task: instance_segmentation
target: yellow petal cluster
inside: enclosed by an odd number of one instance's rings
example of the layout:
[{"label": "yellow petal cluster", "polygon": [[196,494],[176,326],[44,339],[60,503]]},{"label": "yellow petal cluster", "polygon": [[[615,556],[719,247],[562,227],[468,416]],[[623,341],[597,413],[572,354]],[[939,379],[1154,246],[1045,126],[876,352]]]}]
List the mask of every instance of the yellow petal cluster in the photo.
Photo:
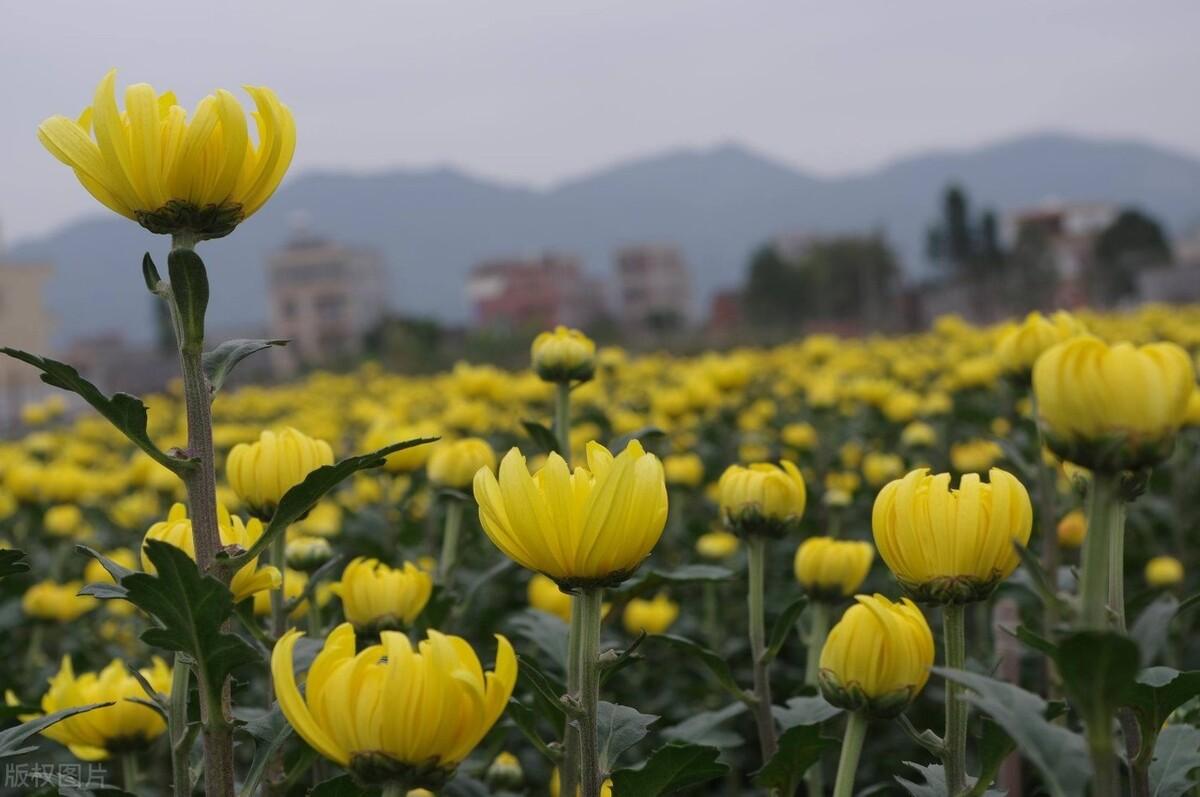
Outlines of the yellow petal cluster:
[{"label": "yellow petal cluster", "polygon": [[254,515],[266,519],[270,518],[283,495],[292,487],[300,483],[313,470],[334,463],[331,446],[323,440],[312,438],[290,427],[280,432],[264,430],[257,442],[237,444],[230,452],[226,462],[226,477],[231,487]]},{"label": "yellow petal cluster", "polygon": [[486,535],[511,559],[564,585],[602,585],[623,580],[641,564],[661,537],[669,508],[662,463],[634,440],[616,457],[594,440],[586,446],[587,467],[577,467],[572,474],[563,459],[555,453],[547,457],[545,465],[531,476],[524,456],[514,447],[501,461],[498,478],[485,468],[475,475],[474,493],[479,506],[479,517]]},{"label": "yellow petal cluster", "polygon": [[702,460],[695,452],[665,456],[663,462],[666,479],[669,485],[684,487],[698,487],[704,482],[705,468]]},{"label": "yellow petal cluster", "polygon": [[1184,578],[1184,571],[1182,563],[1173,556],[1155,556],[1146,563],[1144,575],[1147,583],[1151,588],[1165,588],[1174,586],[1182,582]]},{"label": "yellow petal cluster", "polygon": [[627,603],[622,616],[623,625],[627,632],[636,636],[643,631],[648,634],[663,634],[673,625],[679,615],[680,609],[679,604],[673,601],[664,593],[658,593],[653,599],[633,598]]},{"label": "yellow petal cluster", "polygon": [[928,623],[917,606],[906,598],[896,604],[877,594],[855,596],[856,602],[830,631],[820,655],[820,684],[822,693],[830,703],[851,710],[864,710],[876,716],[894,716],[900,713],[924,687],[934,661],[934,642]]},{"label": "yellow petal cluster", "polygon": [[80,580],[59,583],[49,579],[30,585],[23,595],[21,603],[24,614],[35,619],[58,622],[70,622],[97,607],[97,600],[91,597],[78,595],[79,590],[84,586]]},{"label": "yellow petal cluster", "polygon": [[38,126],[38,139],[58,160],[73,169],[81,184],[103,205],[157,233],[187,232],[199,238],[221,237],[259,209],[278,187],[290,164],[297,143],[293,115],[268,87],[245,86],[255,105],[256,143],[250,133],[244,109],[231,92],[221,89],[201,100],[191,118],[171,92],[158,93],[145,82],[126,87],[124,111],[117,106],[114,69],[99,82],[92,104],[76,119],[55,115]]},{"label": "yellow petal cluster", "polygon": [[[41,709],[46,715],[64,709],[111,701],[114,705],[79,714],[50,726],[41,733],[47,737],[67,746],[75,756],[86,761],[104,760],[113,754],[136,751],[148,745],[166,730],[166,723],[158,711],[133,701],[150,699],[142,686],[121,661],[114,660],[98,673],[86,672],[76,676],[69,657],[64,657],[59,671],[50,679],[49,689],[41,700]],[[156,692],[165,697],[169,696],[172,680],[172,669],[161,659],[154,656],[151,667],[140,670],[140,674]]]},{"label": "yellow petal cluster", "polygon": [[534,573],[527,586],[527,601],[532,608],[557,616],[565,622],[570,622],[571,614],[571,597],[562,591],[553,580],[539,573]]},{"label": "yellow petal cluster", "polygon": [[[172,507],[166,520],[153,524],[145,534],[144,541],[156,540],[168,543],[180,549],[195,559],[194,541],[191,522],[187,515],[187,507],[181,503],[175,503]],[[235,573],[230,584],[236,603],[257,593],[278,588],[281,581],[281,572],[274,566],[259,566],[257,557],[246,564]],[[244,523],[240,517],[231,515],[223,506],[218,505],[218,528],[222,546],[237,545],[244,549],[251,547],[261,536],[264,530],[262,523],[256,518]],[[142,550],[142,568],[153,575],[157,570]]]},{"label": "yellow petal cluster", "polygon": [[596,348],[594,342],[579,330],[558,326],[554,330],[540,333],[531,344],[531,360],[534,371],[545,381],[563,383],[591,380],[595,370]]},{"label": "yellow petal cluster", "polygon": [[959,603],[982,599],[1020,564],[1013,544],[1026,545],[1032,529],[1032,507],[1026,488],[1011,474],[996,467],[989,470],[989,482],[983,483],[978,474],[964,474],[957,489],[952,489],[950,473],[932,475],[922,467],[883,487],[873,506],[872,523],[875,543],[883,559],[898,581],[918,599],[939,603]]},{"label": "yellow petal cluster", "polygon": [[1087,519],[1085,514],[1082,510],[1076,509],[1069,512],[1061,518],[1056,528],[1057,539],[1060,546],[1069,549],[1075,549],[1081,547],[1087,534]]},{"label": "yellow petal cluster", "polygon": [[695,542],[695,551],[704,558],[718,560],[728,558],[736,553],[740,545],[740,541],[737,536],[729,532],[719,529],[702,534]]},{"label": "yellow petal cluster", "polygon": [[[332,629],[308,670],[304,696],[297,687],[292,654],[302,632],[291,630],[278,641],[272,655],[271,670],[283,714],[299,735],[324,757],[376,782],[400,781],[411,787],[438,788],[446,775],[474,749],[502,714],[518,677],[516,657],[510,643],[499,634],[495,669],[486,673],[473,649],[465,640],[432,630],[416,647],[401,632],[383,631],[379,642],[356,652],[355,633],[349,622]],[[429,777],[428,783],[413,782],[413,775]]]},{"label": "yellow petal cluster", "polygon": [[1055,312],[1048,318],[1036,311],[1028,314],[1023,322],[1010,328],[999,337],[995,355],[1007,373],[1028,375],[1039,356],[1052,346],[1070,338],[1086,333],[1085,325],[1069,313],[1062,311]]},{"label": "yellow petal cluster", "polygon": [[1051,449],[1061,457],[1094,470],[1120,470],[1151,466],[1169,455],[1195,389],[1195,375],[1191,358],[1183,348],[1169,341],[1138,346],[1128,343],[1108,344],[1096,338],[1084,335],[1053,346],[1038,359],[1033,372],[1033,386],[1037,402],[1038,418]]},{"label": "yellow petal cluster", "polygon": [[375,559],[357,557],[346,566],[335,589],[336,594],[341,598],[346,619],[360,631],[377,632],[384,629],[399,630],[411,626],[428,602],[432,592],[433,582],[430,574],[410,562],[404,562],[400,568],[393,568]]},{"label": "yellow petal cluster", "polygon": [[779,536],[800,520],[806,507],[807,495],[805,482],[798,468],[790,461],[784,460],[778,465],[762,462],[746,466],[732,465],[723,473],[718,483],[718,494],[721,515],[732,530],[741,535],[756,535]]},{"label": "yellow petal cluster", "polygon": [[841,540],[830,537],[814,537],[806,540],[797,549],[794,560],[794,575],[800,585],[815,599],[831,599],[849,597],[859,590],[869,571],[874,557],[874,549],[868,542]]},{"label": "yellow petal cluster", "polygon": [[476,437],[436,444],[427,464],[427,472],[430,480],[434,485],[461,490],[465,489],[472,484],[476,474],[481,468],[494,469],[496,462],[495,453],[487,441]]}]

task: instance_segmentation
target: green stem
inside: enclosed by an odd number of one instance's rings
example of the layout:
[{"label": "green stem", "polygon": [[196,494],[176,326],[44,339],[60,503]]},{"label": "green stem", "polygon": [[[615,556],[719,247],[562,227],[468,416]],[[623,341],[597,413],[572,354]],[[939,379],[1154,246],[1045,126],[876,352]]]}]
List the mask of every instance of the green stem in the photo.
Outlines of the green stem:
[{"label": "green stem", "polygon": [[280,572],[280,586],[269,593],[271,616],[271,630],[273,637],[277,640],[283,636],[287,629],[286,604],[286,580],[287,576],[286,557],[286,531],[272,539],[269,546],[269,555],[271,562]]},{"label": "green stem", "polygon": [[1118,793],[1119,774],[1114,749],[1111,717],[1107,711],[1102,711],[1086,723],[1087,738],[1093,766],[1092,797],[1115,797]]},{"label": "green stem", "polygon": [[577,598],[581,619],[579,652],[580,668],[580,688],[582,715],[580,719],[581,731],[581,780],[583,797],[600,797],[602,782],[600,767],[598,739],[598,702],[600,673],[599,662],[599,643],[602,601],[602,588],[586,588]]},{"label": "green stem", "polygon": [[187,719],[188,694],[190,682],[190,669],[182,654],[176,652],[173,665],[173,675],[169,703],[168,721],[171,752],[173,792],[176,797],[190,797],[191,791],[190,766],[191,739],[188,734]]},{"label": "green stem", "polygon": [[[962,693],[962,686],[946,679],[945,694],[945,754],[943,758],[948,795],[954,797],[962,792],[966,785],[965,763],[968,707]],[[949,604],[943,607],[943,624],[946,666],[951,669],[963,669],[965,662],[965,610],[962,604]]]},{"label": "green stem", "polygon": [[[818,685],[820,655],[829,631],[830,607],[823,601],[815,601],[809,605],[809,626],[806,640],[806,663],[805,684],[814,687]],[[820,756],[817,761],[806,772],[805,779],[810,797],[822,797],[824,793],[824,773]]]},{"label": "green stem", "polygon": [[1124,501],[1119,498],[1110,518],[1112,524],[1109,530],[1109,545],[1108,604],[1114,615],[1113,621],[1117,630],[1123,633],[1126,631],[1126,613],[1124,592],[1125,538],[1125,527],[1126,509]]},{"label": "green stem", "polygon": [[1080,603],[1080,626],[1085,629],[1102,630],[1108,628],[1108,611],[1111,545],[1110,537],[1120,511],[1116,477],[1097,472],[1093,475],[1090,491],[1088,513],[1088,528],[1082,552],[1079,593]]},{"label": "green stem", "polygon": [[559,453],[567,463],[569,468],[571,461],[570,429],[570,384],[566,382],[561,382],[556,385],[554,425],[554,431],[559,447]]},{"label": "green stem", "polygon": [[459,539],[463,522],[464,512],[464,502],[456,498],[448,498],[446,506],[441,555],[439,562],[439,581],[444,585],[448,584],[457,562]]},{"label": "green stem", "polygon": [[867,718],[858,711],[849,713],[843,739],[833,794],[833,797],[852,797],[855,778],[867,728]]},{"label": "green stem", "polygon": [[[568,718],[563,732],[563,758],[560,772],[562,789],[560,793],[564,795],[577,795],[580,779],[580,760],[581,756],[579,724]],[[567,659],[567,696],[577,701],[580,697],[581,673],[579,649],[581,644],[583,617],[579,596],[572,596],[571,604]]]},{"label": "green stem", "polygon": [[124,790],[132,794],[137,794],[138,768],[136,754],[132,752],[128,752],[121,755],[120,759],[122,774],[122,783]]},{"label": "green stem", "polygon": [[307,619],[308,621],[308,633],[310,638],[315,639],[319,639],[323,638],[323,624],[321,610],[317,598],[317,591],[314,589],[308,601]]},{"label": "green stem", "polygon": [[752,658],[755,702],[754,711],[763,765],[767,763],[777,750],[777,742],[774,720],[771,713],[772,700],[766,655],[766,636],[764,607],[766,540],[758,535],[748,539],[748,589],[749,635]]}]

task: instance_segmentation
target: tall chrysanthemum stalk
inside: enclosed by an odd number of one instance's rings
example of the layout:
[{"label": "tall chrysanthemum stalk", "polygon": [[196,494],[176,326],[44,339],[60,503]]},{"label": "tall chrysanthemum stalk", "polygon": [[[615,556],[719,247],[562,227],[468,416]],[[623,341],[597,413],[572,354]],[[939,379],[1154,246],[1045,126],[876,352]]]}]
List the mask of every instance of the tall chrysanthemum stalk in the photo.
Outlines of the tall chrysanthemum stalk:
[{"label": "tall chrysanthemum stalk", "polygon": [[[117,106],[115,70],[100,80],[92,104],[77,117],[53,116],[40,125],[37,136],[53,156],[71,168],[85,189],[102,204],[153,232],[172,236],[168,265],[169,280],[163,280],[147,254],[142,268],[148,289],[167,302],[179,350],[187,421],[187,465],[176,470],[187,488],[196,563],[202,571],[213,571],[221,541],[218,523],[211,411],[212,391],[202,364],[209,288],[205,264],[193,249],[198,241],[226,236],[270,198],[288,170],[297,140],[291,111],[266,87],[246,87],[255,104],[253,135],[242,107],[231,93],[222,89],[203,99],[190,117],[171,92],[159,93],[145,83],[126,88],[124,111]],[[211,795],[233,794],[233,728],[227,683],[202,685],[204,711],[205,789]],[[173,752],[186,746],[186,702],[173,699],[170,725]],[[188,664],[177,656],[172,693],[187,694]],[[186,750],[173,757],[176,791],[187,789]]]}]

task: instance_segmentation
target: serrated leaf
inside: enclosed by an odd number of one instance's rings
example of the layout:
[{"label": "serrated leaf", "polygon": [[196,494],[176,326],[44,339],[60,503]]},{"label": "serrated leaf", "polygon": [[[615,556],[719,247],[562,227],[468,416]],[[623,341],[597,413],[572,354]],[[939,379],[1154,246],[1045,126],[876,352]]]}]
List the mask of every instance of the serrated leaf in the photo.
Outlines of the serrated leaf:
[{"label": "serrated leaf", "polygon": [[285,339],[233,339],[220,344],[212,350],[202,355],[202,366],[208,382],[210,393],[218,392],[235,366],[250,355],[274,346],[285,346],[290,342]]},{"label": "serrated leaf", "polygon": [[156,569],[156,575],[139,572],[123,577],[121,586],[127,590],[126,599],[153,617],[159,626],[144,631],[140,639],[152,646],[187,654],[195,661],[198,675],[212,689],[217,689],[235,667],[259,661],[258,653],[241,638],[222,630],[222,625],[233,612],[233,596],[228,587],[212,576],[201,574],[194,561],[182,550],[162,541],[148,540],[144,547],[145,554]]},{"label": "serrated leaf", "polygon": [[1188,725],[1173,725],[1164,729],[1159,736],[1149,768],[1150,785],[1152,797],[1182,797],[1200,782],[1194,774],[1200,766],[1200,730]]},{"label": "serrated leaf", "polygon": [[1141,655],[1140,659],[1142,666],[1149,666],[1165,649],[1168,641],[1171,621],[1180,609],[1180,603],[1174,596],[1164,595],[1151,603],[1140,613],[1130,628],[1129,633],[1138,646]]},{"label": "serrated leaf", "polygon": [[23,551],[12,549],[0,549],[0,578],[1,578],[29,571],[29,564]]},{"label": "serrated leaf", "polygon": [[832,740],[821,736],[819,725],[797,725],[788,729],[781,734],[778,741],[778,750],[764,766],[752,775],[755,785],[770,789],[783,789],[799,782],[809,768],[819,760],[824,749],[831,744]]},{"label": "serrated leaf", "polygon": [[660,641],[690,657],[694,658],[704,664],[715,677],[720,685],[738,699],[746,702],[750,698],[738,685],[727,662],[719,655],[706,647],[682,636],[665,634],[650,637],[650,639]]},{"label": "serrated leaf", "polygon": [[109,397],[84,378],[70,365],[9,347],[0,347],[0,353],[32,365],[42,371],[41,378],[46,384],[77,394],[127,437],[131,442],[159,463],[178,474],[197,465],[196,460],[173,457],[162,451],[150,438],[147,429],[148,415],[146,406],[141,400],[131,395],[119,392]]},{"label": "serrated leaf", "polygon": [[524,419],[521,424],[536,446],[546,453],[558,453],[562,454],[558,440],[554,432],[539,422]]},{"label": "serrated leaf", "polygon": [[820,694],[812,696],[803,696],[790,698],[784,706],[772,706],[773,715],[782,728],[786,729],[800,725],[817,725],[842,713],[842,709],[829,704]]},{"label": "serrated leaf", "polygon": [[616,760],[621,754],[640,741],[648,734],[649,726],[660,718],[656,715],[643,714],[630,707],[601,701],[597,705],[597,746],[602,771],[611,771]]},{"label": "serrated leaf", "polygon": [[334,464],[318,468],[309,473],[301,483],[289,489],[281,498],[273,516],[259,539],[245,552],[232,557],[218,557],[218,561],[235,570],[258,556],[269,547],[274,538],[285,532],[288,527],[308,513],[327,492],[355,473],[363,470],[381,467],[391,453],[434,442],[440,438],[429,437],[412,439],[387,446],[371,453],[349,457]]},{"label": "serrated leaf", "polygon": [[36,734],[63,720],[89,711],[114,705],[112,701],[69,708],[25,721],[18,725],[0,732],[0,759],[15,756],[27,752],[33,748],[21,747],[24,742]]},{"label": "serrated leaf", "polygon": [[1053,794],[1068,797],[1082,797],[1093,772],[1086,744],[1082,736],[1046,720],[1044,716],[1048,704],[1040,697],[1011,684],[962,670],[936,667],[932,671],[971,690],[964,696],[975,707],[991,716],[1011,737],[1025,758],[1034,765]]},{"label": "serrated leaf", "polygon": [[692,744],[672,743],[655,750],[648,759],[636,767],[617,770],[612,775],[614,797],[660,797],[722,777],[729,772],[729,767],[717,760],[720,752],[717,748]]},{"label": "serrated leaf", "polygon": [[[921,782],[911,781],[896,775],[895,781],[913,797],[947,797],[948,791],[945,779],[944,765],[938,764],[924,765],[909,761],[903,764],[915,771],[921,778]],[[981,797],[1004,797],[1006,792],[994,789],[986,789],[981,787],[975,792],[976,779],[967,776],[966,785],[972,788],[971,794],[977,794]]]},{"label": "serrated leaf", "polygon": [[746,712],[748,707],[744,702],[734,702],[719,710],[698,712],[680,723],[661,729],[662,738],[677,742],[728,749],[740,746],[744,741],[740,734],[720,727],[723,723]]},{"label": "serrated leaf", "polygon": [[800,615],[809,603],[807,597],[802,595],[791,602],[783,611],[773,624],[769,638],[769,642],[765,652],[766,659],[769,663],[776,657],[796,625]]}]

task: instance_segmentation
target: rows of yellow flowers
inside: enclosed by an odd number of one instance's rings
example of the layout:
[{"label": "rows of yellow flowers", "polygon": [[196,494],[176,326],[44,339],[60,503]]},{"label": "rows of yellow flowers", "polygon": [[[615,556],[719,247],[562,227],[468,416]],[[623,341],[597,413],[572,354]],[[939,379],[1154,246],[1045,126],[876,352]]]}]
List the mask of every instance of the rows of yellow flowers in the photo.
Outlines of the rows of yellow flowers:
[{"label": "rows of yellow flowers", "polygon": [[[228,234],[271,196],[296,146],[291,114],[268,89],[253,89],[259,143],[249,141],[243,110],[227,91],[203,100],[190,122],[172,95],[133,85],[119,112],[111,73],[82,117],[48,119],[38,135],[104,205],[174,239],[169,284],[147,265],[147,284],[174,309],[184,380],[146,400],[145,430],[55,398],[25,407],[26,435],[0,444],[0,555],[0,606],[0,633],[20,655],[0,661],[9,720],[60,745],[31,755],[118,763],[127,793],[192,793],[192,749],[198,751],[207,794],[278,793],[612,794],[852,794],[856,784],[898,782],[914,794],[979,795],[993,783],[1020,788],[983,741],[1026,757],[1027,782],[1057,794],[1142,794],[1168,777],[1155,742],[1200,746],[1193,686],[1150,695],[1161,716],[1138,703],[1132,672],[1102,700],[1097,663],[1130,658],[1155,667],[1145,690],[1200,681],[1181,595],[1195,565],[1195,480],[1200,474],[1200,396],[1195,387],[1200,308],[1148,307],[1127,314],[1057,313],[982,328],[948,316],[923,334],[842,339],[816,334],[786,345],[683,356],[598,347],[578,330],[551,329],[534,339],[527,371],[464,363],[433,377],[387,373],[377,366],[216,393],[200,369],[207,282],[195,243]],[[1072,713],[1055,720],[1046,701],[1065,697]],[[56,365],[22,355],[68,388]],[[1007,611],[1023,626],[1000,630],[992,620]],[[222,670],[208,659],[241,657]],[[1013,654],[1011,633],[1030,648]]]}]

